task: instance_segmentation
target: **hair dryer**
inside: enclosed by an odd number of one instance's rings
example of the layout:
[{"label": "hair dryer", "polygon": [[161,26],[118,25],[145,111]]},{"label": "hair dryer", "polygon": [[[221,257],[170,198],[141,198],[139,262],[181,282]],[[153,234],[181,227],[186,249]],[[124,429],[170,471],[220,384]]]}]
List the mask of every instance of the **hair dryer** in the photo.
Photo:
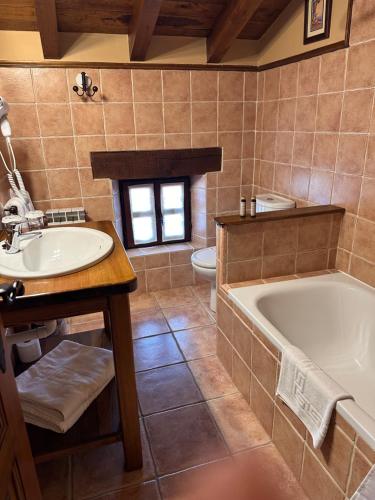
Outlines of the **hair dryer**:
[{"label": "hair dryer", "polygon": [[8,139],[11,135],[11,128],[8,120],[7,115],[9,111],[9,106],[7,102],[4,98],[0,96],[0,129],[2,134],[4,138]]},{"label": "hair dryer", "polygon": [[[25,202],[28,210],[33,210],[33,205],[29,194],[26,190],[21,174],[17,168],[16,160],[15,157],[11,142],[11,128],[7,117],[9,110],[9,106],[6,100],[0,96],[0,129],[1,133],[5,139],[12,168],[9,168],[0,150],[0,157],[7,171],[7,176],[11,187],[16,196]],[[17,187],[16,181],[18,185]]]}]

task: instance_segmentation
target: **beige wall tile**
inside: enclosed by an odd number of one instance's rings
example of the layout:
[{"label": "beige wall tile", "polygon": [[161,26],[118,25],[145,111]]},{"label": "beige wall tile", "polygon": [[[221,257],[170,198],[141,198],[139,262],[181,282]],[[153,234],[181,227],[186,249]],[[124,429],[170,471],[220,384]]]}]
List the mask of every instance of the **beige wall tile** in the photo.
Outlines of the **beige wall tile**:
[{"label": "beige wall tile", "polygon": [[76,135],[100,135],[104,133],[104,125],[102,104],[89,103],[85,104],[79,103],[75,103],[71,105],[74,131]]},{"label": "beige wall tile", "polygon": [[89,220],[102,221],[114,221],[113,202],[112,197],[95,197],[93,198],[83,198],[83,205],[87,213]]},{"label": "beige wall tile", "polygon": [[244,88],[244,72],[234,72],[230,71],[228,72],[219,72],[219,101],[242,101],[244,96],[243,94]]},{"label": "beige wall tile", "polygon": [[20,102],[25,103],[34,101],[34,95],[31,76],[31,70],[28,68],[1,68],[0,73],[0,95],[5,96],[9,103],[15,103]]},{"label": "beige wall tile", "polygon": [[250,370],[240,357],[239,357],[235,351],[233,352],[232,369],[232,378],[234,383],[245,400],[249,403],[250,399],[250,390],[251,374]]},{"label": "beige wall tile", "polygon": [[280,98],[288,98],[297,96],[297,84],[298,68],[298,64],[289,64],[291,65],[282,66],[280,72]]},{"label": "beige wall tile", "polygon": [[343,491],[345,491],[349,473],[353,447],[353,442],[349,440],[337,426],[331,424],[324,441],[320,449],[313,449],[311,436],[307,433],[307,441],[313,454],[315,455],[324,467],[331,474]]},{"label": "beige wall tile", "polygon": [[195,101],[216,101],[218,97],[218,73],[213,71],[192,71],[191,74],[192,100]]},{"label": "beige wall tile", "polygon": [[104,118],[105,128],[106,134],[132,134],[135,132],[134,123],[133,103],[117,103],[115,104],[107,103],[103,105],[104,114]]},{"label": "beige wall tile", "polygon": [[253,345],[252,356],[252,369],[255,375],[264,388],[272,398],[274,397],[276,385],[276,377],[277,363],[275,359],[263,346],[254,336],[252,347]]},{"label": "beige wall tile", "polygon": [[319,85],[319,93],[340,91],[344,89],[346,58],[346,52],[343,50],[324,54],[321,58],[320,78]]},{"label": "beige wall tile", "polygon": [[248,101],[256,101],[257,97],[257,73],[255,72],[246,72],[245,75],[245,100]]},{"label": "beige wall tile", "polygon": [[330,477],[324,470],[317,460],[310,451],[309,449],[306,449],[301,479],[301,485],[311,500],[319,500],[322,498],[329,498],[333,500],[342,500],[343,494]]},{"label": "beige wall tile", "polygon": [[274,411],[274,405],[272,400],[266,392],[261,386],[258,382],[255,377],[251,378],[250,400],[250,404],[252,409],[265,430],[269,436],[272,436],[273,425]]},{"label": "beige wall tile", "polygon": [[37,107],[40,126],[41,134],[43,136],[71,136],[73,133],[72,123],[70,107],[68,104],[38,104]]},{"label": "beige wall tile", "polygon": [[132,90],[131,71],[126,69],[101,69],[101,80],[103,99],[104,101],[127,102],[132,102]]},{"label": "beige wall tile", "polygon": [[368,473],[371,467],[370,463],[366,459],[358,449],[355,449],[351,473],[350,480],[348,487],[348,496],[351,497],[356,491],[358,487],[364,479]]},{"label": "beige wall tile", "polygon": [[158,102],[162,101],[162,94],[161,71],[159,70],[147,71],[149,70],[132,70],[134,97],[134,102]]},{"label": "beige wall tile", "polygon": [[191,122],[190,103],[164,103],[164,109],[165,131],[167,133],[184,133],[191,132]]},{"label": "beige wall tile", "polygon": [[277,448],[292,471],[297,479],[299,479],[301,470],[303,457],[304,443],[300,436],[295,431],[278,409],[276,407],[275,412],[272,439]]},{"label": "beige wall tile", "polygon": [[304,96],[309,95],[316,94],[318,90],[319,77],[320,65],[320,58],[313,58],[312,59],[308,59],[299,63],[298,96]]},{"label": "beige wall tile", "polygon": [[46,165],[46,168],[75,167],[77,163],[76,159],[76,155],[73,137],[56,137],[52,138],[44,138],[42,142],[43,142],[43,146]]},{"label": "beige wall tile", "polygon": [[47,171],[47,175],[51,196],[52,199],[59,198],[73,198],[81,196],[81,191],[79,178],[77,169],[65,169],[53,170],[51,169]]}]

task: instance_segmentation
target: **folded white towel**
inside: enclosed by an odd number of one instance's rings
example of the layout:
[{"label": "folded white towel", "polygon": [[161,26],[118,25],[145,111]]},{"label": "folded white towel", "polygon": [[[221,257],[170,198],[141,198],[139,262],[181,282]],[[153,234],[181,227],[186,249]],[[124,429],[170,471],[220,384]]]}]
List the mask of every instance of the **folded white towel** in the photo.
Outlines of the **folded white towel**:
[{"label": "folded white towel", "polygon": [[285,347],[282,353],[281,368],[277,390],[278,395],[303,422],[312,436],[314,448],[319,448],[322,444],[328,429],[332,413],[336,405],[337,401],[345,399],[354,399],[346,391],[308,358],[301,350],[294,346],[290,345]]},{"label": "folded white towel", "polygon": [[375,464],[369,472],[357,490],[351,498],[351,500],[375,500]]},{"label": "folded white towel", "polygon": [[16,378],[21,404],[26,422],[51,429],[57,432],[66,432],[78,419],[114,376],[113,352],[105,349],[82,345],[71,341],[63,341],[55,348],[31,367]]}]

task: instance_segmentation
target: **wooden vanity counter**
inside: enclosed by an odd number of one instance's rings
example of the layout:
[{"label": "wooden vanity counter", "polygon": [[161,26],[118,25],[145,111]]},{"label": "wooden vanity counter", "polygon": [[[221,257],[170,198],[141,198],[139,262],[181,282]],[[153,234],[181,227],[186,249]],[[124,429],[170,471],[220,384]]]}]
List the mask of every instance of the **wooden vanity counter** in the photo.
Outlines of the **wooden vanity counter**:
[{"label": "wooden vanity counter", "polygon": [[[72,226],[84,226],[102,231],[113,237],[114,247],[111,253],[102,261],[87,269],[63,276],[39,279],[22,280],[25,287],[25,294],[17,299],[10,307],[1,302],[0,310],[5,326],[23,325],[31,322],[70,317],[103,311],[107,335],[111,337],[115,364],[117,393],[120,426],[116,432],[102,432],[94,439],[83,439],[82,443],[77,442],[77,436],[85,435],[85,429],[79,430],[79,421],[64,435],[53,433],[35,427],[35,432],[39,435],[36,443],[43,441],[47,444],[45,452],[40,447],[35,454],[36,461],[42,461],[79,450],[122,440],[125,457],[125,466],[129,471],[142,466],[142,458],[135,378],[129,299],[128,294],[136,289],[137,279],[123,246],[111,222],[91,222]],[[2,282],[9,282],[11,278],[0,276]],[[111,408],[102,408],[103,413],[109,413]],[[41,433],[45,433],[47,437],[42,439]],[[111,416],[108,420],[115,420]]]},{"label": "wooden vanity counter", "polygon": [[[12,305],[8,314],[15,313],[16,309],[25,307],[26,303],[34,305],[43,305],[56,303],[63,298],[69,297],[71,299],[76,298],[80,300],[100,295],[104,292],[116,293],[120,292],[127,293],[136,290],[136,275],[132,267],[122,244],[111,222],[90,222],[71,225],[73,227],[86,227],[102,231],[110,235],[114,242],[114,247],[111,253],[102,261],[86,269],[66,275],[48,278],[34,279],[22,279],[25,287],[25,294],[17,300],[17,304]],[[12,279],[0,275],[0,279],[5,282]],[[2,313],[5,307],[1,303],[0,310]]]}]

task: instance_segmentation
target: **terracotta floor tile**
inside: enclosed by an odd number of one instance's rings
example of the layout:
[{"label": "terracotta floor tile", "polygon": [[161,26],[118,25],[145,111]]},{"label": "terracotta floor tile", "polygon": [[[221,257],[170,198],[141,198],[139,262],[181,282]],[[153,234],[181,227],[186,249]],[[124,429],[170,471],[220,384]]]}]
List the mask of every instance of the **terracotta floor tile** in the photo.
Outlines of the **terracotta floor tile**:
[{"label": "terracotta floor tile", "polygon": [[188,330],[177,331],[174,335],[186,359],[189,360],[198,359],[207,356],[216,354],[216,341],[217,329],[215,325],[200,327]]},{"label": "terracotta floor tile", "polygon": [[143,484],[131,486],[119,491],[115,492],[99,497],[95,497],[95,500],[160,500],[160,496],[158,490],[157,485],[155,481],[151,481]]},{"label": "terracotta floor tile", "polygon": [[42,463],[37,465],[37,473],[42,494],[43,500],[70,500],[71,482],[69,461],[69,457]]},{"label": "terracotta floor tile", "polygon": [[132,314],[132,328],[133,338],[141,338],[170,332],[170,329],[161,311],[149,310],[144,310],[144,311]]},{"label": "terracotta floor tile", "polygon": [[70,329],[70,334],[73,334],[83,332],[91,331],[104,328],[104,323],[103,319],[98,319],[100,320],[88,321],[90,322],[81,323],[71,324]]},{"label": "terracotta floor tile", "polygon": [[162,411],[202,401],[202,396],[197,386],[189,369],[186,364],[178,364],[143,372],[137,374],[137,379],[138,397],[142,412],[145,415]]},{"label": "terracotta floor tile", "polygon": [[205,403],[193,405],[153,415],[145,418],[145,422],[150,438],[150,442],[157,469],[159,475],[168,474],[194,466],[206,463],[223,457],[227,454],[227,450]]},{"label": "terracotta floor tile", "polygon": [[164,500],[308,500],[275,448],[270,444],[236,456],[234,462],[225,461],[194,468],[175,474],[160,478],[160,487]]},{"label": "terracotta floor tile", "polygon": [[142,311],[149,309],[155,310],[160,309],[159,305],[156,300],[153,294],[149,293],[143,293],[136,295],[132,294],[131,293],[129,297],[130,301],[130,308],[132,313]]},{"label": "terracotta floor tile", "polygon": [[246,498],[253,498],[257,500],[308,500],[308,498],[274,445],[270,444],[265,446],[254,449],[236,456],[236,461],[239,467],[240,476],[243,483],[243,489],[253,494]]},{"label": "terracotta floor tile", "polygon": [[181,362],[184,360],[171,333],[153,337],[143,338],[134,341],[134,354],[136,371],[146,370]]},{"label": "terracotta floor tile", "polygon": [[210,303],[211,288],[210,283],[197,285],[191,287],[194,294],[198,297],[201,302],[208,304]]},{"label": "terracotta floor tile", "polygon": [[175,288],[157,291],[153,293],[160,307],[165,308],[174,307],[184,305],[192,305],[197,303],[197,297],[192,291],[190,287],[178,287],[180,288]]},{"label": "terracotta floor tile", "polygon": [[90,322],[92,321],[96,321],[103,320],[103,315],[102,311],[97,313],[91,313],[89,314],[72,317],[71,316],[70,321],[72,325]]},{"label": "terracotta floor tile", "polygon": [[143,468],[139,470],[128,472],[124,471],[124,464],[122,444],[118,443],[106,446],[99,447],[86,453],[78,454],[73,457],[73,494],[74,500],[86,499],[95,496],[118,490],[126,486],[140,484],[155,477],[154,469],[149,447],[144,430],[143,425],[141,426],[143,459]]},{"label": "terracotta floor tile", "polygon": [[[184,471],[162,477],[159,481],[160,489],[164,500],[188,500],[201,499],[202,490],[208,493],[207,487],[210,483],[210,480],[227,473],[228,469],[232,466],[232,458],[225,458],[225,459],[188,469]],[[210,500],[214,500],[213,496]]]},{"label": "terracotta floor tile", "polygon": [[175,331],[188,329],[200,326],[204,326],[209,325],[214,323],[214,319],[206,312],[201,304],[194,305],[174,307],[163,309],[163,312],[172,330]]},{"label": "terracotta floor tile", "polygon": [[239,393],[208,401],[208,405],[232,453],[262,445],[270,442],[270,438],[261,425],[245,400]]},{"label": "terracotta floor tile", "polygon": [[211,356],[202,359],[191,361],[189,363],[190,368],[203,395],[206,400],[239,392],[236,388],[222,364],[216,356]]}]

